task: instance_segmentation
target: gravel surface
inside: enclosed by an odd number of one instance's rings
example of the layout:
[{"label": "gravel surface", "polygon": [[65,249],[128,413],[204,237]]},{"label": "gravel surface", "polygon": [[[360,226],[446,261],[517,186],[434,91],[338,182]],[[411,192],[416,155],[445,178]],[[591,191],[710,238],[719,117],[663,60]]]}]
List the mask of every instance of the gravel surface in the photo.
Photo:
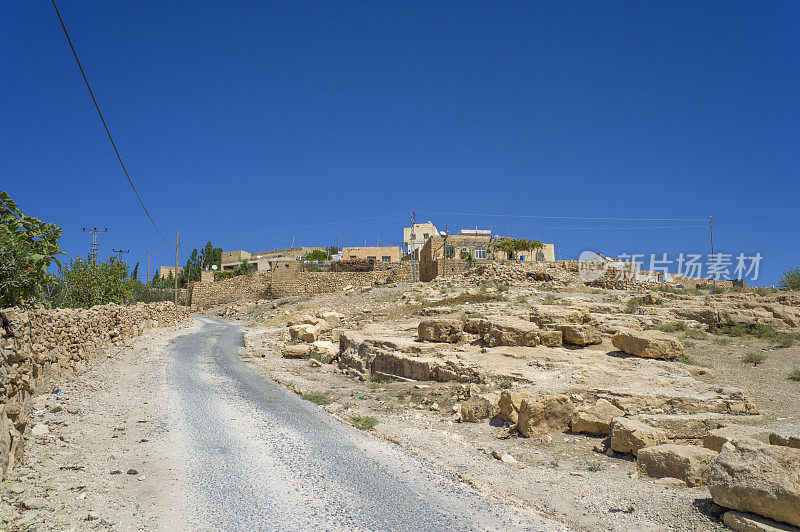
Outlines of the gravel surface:
[{"label": "gravel surface", "polygon": [[172,435],[185,478],[184,529],[243,530],[514,530],[550,530],[563,528],[560,524],[485,497],[443,469],[403,449],[372,437],[327,415],[320,408],[260,375],[235,356],[243,342],[240,328],[219,320],[201,317],[202,329],[173,341],[168,348],[166,376],[170,395]]}]

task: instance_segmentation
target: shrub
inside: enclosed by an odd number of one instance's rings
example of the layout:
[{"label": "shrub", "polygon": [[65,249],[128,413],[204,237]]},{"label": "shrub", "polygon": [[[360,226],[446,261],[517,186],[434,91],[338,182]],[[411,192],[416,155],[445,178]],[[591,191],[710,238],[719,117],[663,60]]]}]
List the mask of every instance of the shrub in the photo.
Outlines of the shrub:
[{"label": "shrub", "polygon": [[501,379],[498,383],[498,387],[501,389],[510,389],[512,386],[512,381],[509,379]]},{"label": "shrub", "polygon": [[800,290],[800,268],[789,268],[783,273],[781,278],[778,283],[781,288],[791,290]]},{"label": "shrub", "polygon": [[317,392],[306,392],[302,394],[303,398],[315,404],[323,406],[331,404],[332,401],[328,395],[329,392],[323,392],[325,393]]},{"label": "shrub", "polygon": [[739,323],[734,325],[714,326],[709,330],[716,334],[721,334],[731,336],[751,336],[762,339],[771,340],[778,338],[778,334],[771,326],[763,324],[743,323]]},{"label": "shrub", "polygon": [[675,333],[679,331],[686,331],[688,326],[683,322],[671,322],[663,324],[657,326],[656,329],[667,333]]},{"label": "shrub", "polygon": [[553,305],[557,302],[556,301],[555,297],[551,294],[547,294],[544,299],[543,298],[542,304],[547,305]]},{"label": "shrub", "polygon": [[592,472],[596,472],[603,471],[605,468],[604,464],[600,462],[589,462],[587,465],[587,470]]},{"label": "shrub", "polygon": [[375,417],[369,416],[354,416],[350,418],[352,425],[360,430],[369,430],[375,427],[379,422]]},{"label": "shrub", "polygon": [[133,285],[126,281],[128,274],[128,269],[124,262],[118,261],[112,256],[105,262],[87,261],[79,257],[72,261],[69,268],[62,269],[62,273],[68,288],[66,304],[71,307],[88,308],[95,305],[113,303],[121,304],[130,301],[133,296]]},{"label": "shrub", "polygon": [[754,367],[766,360],[767,356],[765,353],[756,351],[751,351],[741,356],[741,361],[744,363],[753,363]]},{"label": "shrub", "polygon": [[632,314],[636,312],[636,311],[642,303],[641,299],[637,297],[633,297],[628,300],[624,309],[624,313],[628,314]]},{"label": "shrub", "polygon": [[708,337],[707,333],[701,329],[695,327],[687,330],[686,335],[688,337],[694,339],[702,340]]}]

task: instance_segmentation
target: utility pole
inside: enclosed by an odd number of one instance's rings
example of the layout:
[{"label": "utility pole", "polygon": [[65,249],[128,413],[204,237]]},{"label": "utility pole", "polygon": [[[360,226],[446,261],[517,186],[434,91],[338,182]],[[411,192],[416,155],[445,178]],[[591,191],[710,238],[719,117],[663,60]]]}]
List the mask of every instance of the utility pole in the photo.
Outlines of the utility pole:
[{"label": "utility pole", "polygon": [[447,243],[447,238],[449,235],[448,225],[446,225],[445,228],[445,233],[443,245],[443,252],[442,256],[443,266],[443,277],[446,277],[446,265]]},{"label": "utility pole", "polygon": [[380,247],[380,237],[378,237],[377,240],[377,246]]},{"label": "utility pole", "polygon": [[179,230],[176,230],[176,238],[175,261],[174,289],[174,295],[175,315],[176,327],[178,320],[178,261],[179,239]]},{"label": "utility pole", "polygon": [[147,249],[147,273],[146,284],[151,282],[150,273],[150,255],[151,251]]},{"label": "utility pole", "polygon": [[123,254],[130,253],[130,250],[126,250],[118,249],[120,250],[114,249],[111,250],[114,251],[112,252],[120,254],[118,259],[121,263],[123,259]]},{"label": "utility pole", "polygon": [[713,273],[712,274],[712,282],[713,288],[716,288],[716,267],[715,269],[716,262],[714,254],[713,239],[712,218],[713,217],[709,216],[709,230],[710,234],[711,254],[711,261]]},{"label": "utility pole", "polygon": [[82,228],[83,231],[92,233],[92,237],[91,250],[89,256],[90,262],[96,262],[97,257],[98,247],[97,234],[100,233],[108,232],[108,228],[100,229],[95,227],[90,229],[88,228]]},{"label": "utility pole", "polygon": [[417,281],[417,276],[416,251],[414,244],[415,236],[415,213],[412,209],[411,214],[411,233],[410,235],[412,252],[411,267],[411,277],[412,283]]},{"label": "utility pole", "polygon": [[341,233],[337,232],[337,239],[336,243],[337,253],[340,252],[339,246],[340,242],[340,234]]}]

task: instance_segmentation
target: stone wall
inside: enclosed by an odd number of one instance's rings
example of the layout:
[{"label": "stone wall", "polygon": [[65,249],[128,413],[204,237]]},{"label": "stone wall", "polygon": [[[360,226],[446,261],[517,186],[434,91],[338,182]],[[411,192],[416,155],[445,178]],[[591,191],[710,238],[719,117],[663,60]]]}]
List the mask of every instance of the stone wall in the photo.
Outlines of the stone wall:
[{"label": "stone wall", "polygon": [[236,301],[295,296],[339,291],[350,285],[356,288],[394,282],[408,282],[411,278],[411,262],[393,263],[391,268],[381,268],[375,271],[365,272],[329,272],[277,271],[258,272],[211,283],[193,283],[189,289],[189,303],[192,308],[205,309],[219,305]]},{"label": "stone wall", "polygon": [[[110,346],[122,345],[125,341],[140,335],[149,328],[173,325],[176,320],[176,309],[170,301],[126,306],[114,305],[95,306],[90,309],[76,309],[12,308],[3,310],[9,322],[8,326],[0,329],[0,402],[0,477],[4,478],[21,456],[25,434],[29,429],[29,423],[32,412],[31,398],[43,390],[47,390],[54,380],[83,371],[89,361]],[[188,308],[178,307],[178,320],[188,319]]]}]

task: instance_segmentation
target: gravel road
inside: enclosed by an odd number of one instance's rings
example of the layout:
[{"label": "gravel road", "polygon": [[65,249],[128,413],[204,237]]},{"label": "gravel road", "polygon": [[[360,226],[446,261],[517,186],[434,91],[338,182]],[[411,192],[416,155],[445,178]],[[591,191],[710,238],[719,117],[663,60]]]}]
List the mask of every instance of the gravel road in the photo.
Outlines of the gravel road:
[{"label": "gravel road", "polygon": [[183,520],[186,530],[546,530],[563,529],[561,524],[485,497],[444,470],[395,445],[379,440],[331,417],[320,408],[259,374],[236,356],[244,342],[239,327],[217,319],[199,318],[203,322],[199,331],[176,339],[167,349],[167,384],[170,391],[171,427],[184,477]]}]

